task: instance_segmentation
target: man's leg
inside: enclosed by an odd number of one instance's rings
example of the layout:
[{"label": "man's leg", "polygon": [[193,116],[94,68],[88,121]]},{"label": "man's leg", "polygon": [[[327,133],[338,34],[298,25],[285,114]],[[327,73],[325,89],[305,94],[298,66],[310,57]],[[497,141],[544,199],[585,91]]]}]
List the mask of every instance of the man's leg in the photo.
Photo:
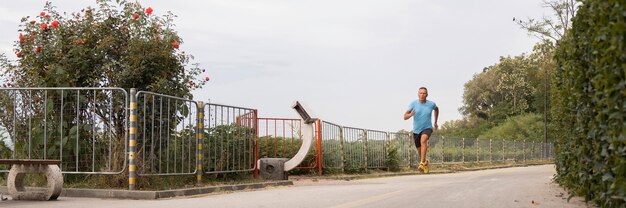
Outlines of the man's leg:
[{"label": "man's leg", "polygon": [[421,147],[418,147],[417,150],[417,152],[420,157],[420,163],[422,161],[421,158],[422,158],[421,151]]},{"label": "man's leg", "polygon": [[421,165],[421,158],[422,160],[421,151],[421,134],[417,134],[413,133],[413,137],[416,148],[418,155],[420,158],[420,165],[418,165],[418,171],[422,168]]},{"label": "man's leg", "polygon": [[420,155],[420,162],[422,163],[426,163],[427,144],[428,138],[429,140],[429,135],[427,134],[422,134],[421,137],[420,141],[421,143],[421,148],[420,146],[421,152],[419,149],[418,152]]}]

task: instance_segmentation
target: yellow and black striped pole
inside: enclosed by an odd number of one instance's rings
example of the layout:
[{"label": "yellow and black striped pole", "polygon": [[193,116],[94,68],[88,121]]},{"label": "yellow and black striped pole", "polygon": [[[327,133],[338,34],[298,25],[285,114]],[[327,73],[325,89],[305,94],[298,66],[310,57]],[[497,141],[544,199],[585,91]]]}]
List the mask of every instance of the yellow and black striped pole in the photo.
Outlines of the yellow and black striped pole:
[{"label": "yellow and black striped pole", "polygon": [[203,138],[204,126],[203,127],[204,119],[204,104],[201,100],[198,103],[197,116],[198,114],[197,127],[197,174],[196,172],[197,178],[197,183],[199,186],[202,185],[202,180],[203,170],[202,165],[203,145],[202,147],[203,142]]},{"label": "yellow and black striped pole", "polygon": [[136,145],[137,123],[137,108],[136,89],[132,88],[130,91],[130,113],[129,136],[129,153],[128,157],[129,161],[129,190],[134,190],[136,183],[136,165],[135,159]]}]

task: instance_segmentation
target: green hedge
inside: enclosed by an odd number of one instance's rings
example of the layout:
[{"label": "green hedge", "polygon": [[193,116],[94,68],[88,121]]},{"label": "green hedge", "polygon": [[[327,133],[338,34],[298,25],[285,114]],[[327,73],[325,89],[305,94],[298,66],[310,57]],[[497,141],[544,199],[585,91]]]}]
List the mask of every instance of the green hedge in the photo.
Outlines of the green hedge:
[{"label": "green hedge", "polygon": [[570,190],[576,195],[580,195],[602,207],[626,207],[626,127],[625,113],[626,105],[626,0],[590,0],[584,1],[573,21],[573,27],[559,43],[555,57],[558,65],[553,101],[553,117],[558,124],[555,132],[556,142],[556,156],[557,174],[556,181]]}]

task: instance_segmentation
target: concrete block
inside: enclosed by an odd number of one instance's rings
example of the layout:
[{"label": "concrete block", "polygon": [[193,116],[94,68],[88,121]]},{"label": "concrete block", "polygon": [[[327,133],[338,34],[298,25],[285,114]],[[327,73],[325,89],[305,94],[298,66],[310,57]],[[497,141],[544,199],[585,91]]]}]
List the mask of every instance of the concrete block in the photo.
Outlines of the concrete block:
[{"label": "concrete block", "polygon": [[[57,165],[29,165],[13,164],[8,176],[7,183],[8,192],[12,197],[13,200],[56,200],[61,193],[63,184],[63,177],[59,168]],[[45,189],[30,190],[26,191],[23,184],[24,176],[27,174],[42,174],[46,175],[47,185]]]},{"label": "concrete block", "polygon": [[263,179],[276,180],[286,180],[288,179],[288,175],[286,171],[284,171],[284,167],[285,163],[288,160],[285,158],[261,158],[260,161],[259,169],[260,175]]}]

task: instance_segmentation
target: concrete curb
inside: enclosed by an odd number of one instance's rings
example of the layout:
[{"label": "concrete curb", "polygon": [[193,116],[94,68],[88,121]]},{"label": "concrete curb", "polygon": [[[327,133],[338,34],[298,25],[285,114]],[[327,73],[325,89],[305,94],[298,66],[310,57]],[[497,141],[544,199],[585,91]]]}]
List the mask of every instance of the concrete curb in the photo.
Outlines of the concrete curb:
[{"label": "concrete curb", "polygon": [[[258,189],[273,186],[286,186],[293,185],[293,181],[272,181],[274,182],[252,183],[247,184],[227,185],[181,189],[157,191],[138,191],[122,190],[100,189],[90,189],[68,188],[63,188],[61,195],[63,197],[77,197],[100,198],[132,199],[149,200],[163,198],[180,197],[211,193],[219,191],[234,191],[248,189]],[[7,187],[4,186],[0,187],[0,192],[8,195]],[[31,188],[35,190],[39,188]]]}]

